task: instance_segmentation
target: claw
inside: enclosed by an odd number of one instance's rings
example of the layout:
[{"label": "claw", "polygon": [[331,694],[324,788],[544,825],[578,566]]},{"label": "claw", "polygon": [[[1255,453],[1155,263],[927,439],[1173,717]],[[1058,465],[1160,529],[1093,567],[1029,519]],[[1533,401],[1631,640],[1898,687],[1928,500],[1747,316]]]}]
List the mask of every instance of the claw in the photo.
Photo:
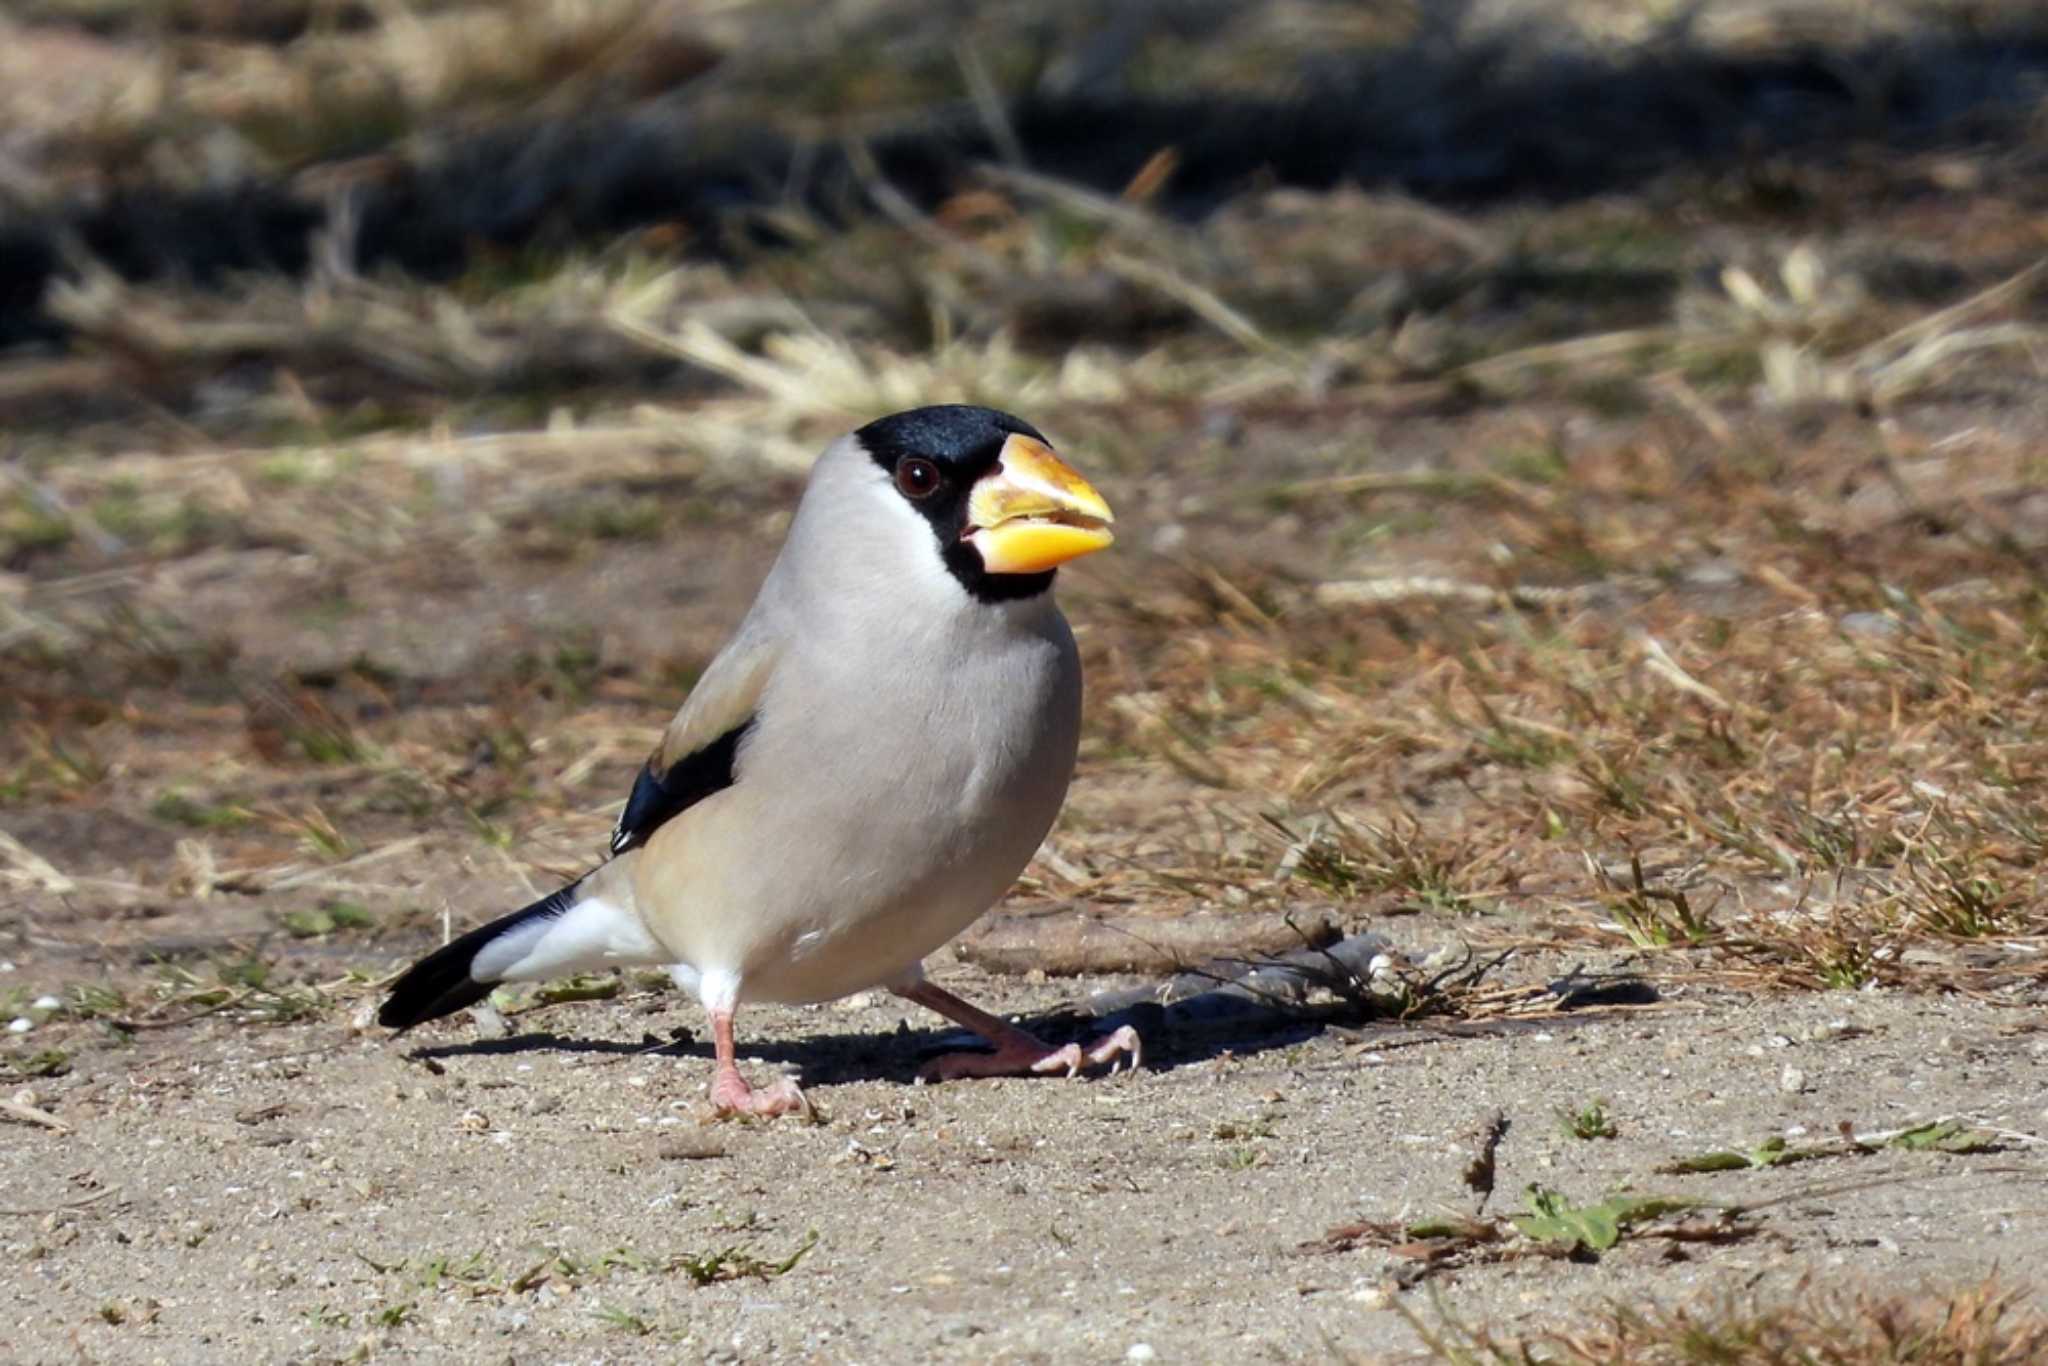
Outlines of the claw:
[{"label": "claw", "polygon": [[1079,1074],[1082,1064],[1082,1051],[1076,1043],[1069,1043],[1063,1047],[1050,1051],[1031,1064],[1030,1069],[1033,1073],[1049,1074],[1064,1068],[1067,1079],[1071,1079]]},{"label": "claw", "polygon": [[897,995],[919,1003],[981,1035],[995,1045],[994,1051],[951,1052],[932,1059],[919,1070],[918,1080],[928,1082],[1003,1075],[1047,1075],[1063,1072],[1070,1080],[1092,1065],[1113,1064],[1125,1054],[1133,1071],[1143,1059],[1140,1038],[1128,1024],[1094,1040],[1054,1047],[1026,1031],[981,1010],[928,982],[919,981],[891,988]]},{"label": "claw", "polygon": [[920,1081],[937,1082],[973,1077],[1062,1074],[1069,1079],[1077,1077],[1087,1068],[1115,1062],[1127,1054],[1129,1068],[1135,1070],[1142,1058],[1139,1036],[1127,1025],[1108,1035],[1086,1042],[1053,1047],[1021,1031],[994,1051],[964,1051],[945,1054],[929,1061],[919,1070]]},{"label": "claw", "polygon": [[1123,1025],[1114,1031],[1091,1042],[1086,1051],[1088,1063],[1099,1065],[1112,1062],[1113,1068],[1124,1065],[1115,1062],[1119,1054],[1128,1054],[1127,1069],[1134,1071],[1142,1066],[1142,1040],[1131,1025]]},{"label": "claw", "polygon": [[758,1088],[750,1086],[737,1070],[721,1070],[714,1077],[710,1097],[714,1113],[717,1117],[750,1117],[769,1118],[788,1113],[799,1113],[808,1119],[814,1115],[811,1103],[792,1079],[784,1077],[768,1087]]},{"label": "claw", "polygon": [[715,1117],[754,1117],[769,1118],[788,1113],[800,1113],[808,1119],[816,1119],[813,1107],[792,1079],[783,1077],[768,1087],[757,1089],[749,1085],[736,1066],[733,1033],[733,1011],[727,1008],[709,1011],[713,1028],[715,1063],[710,1099]]}]

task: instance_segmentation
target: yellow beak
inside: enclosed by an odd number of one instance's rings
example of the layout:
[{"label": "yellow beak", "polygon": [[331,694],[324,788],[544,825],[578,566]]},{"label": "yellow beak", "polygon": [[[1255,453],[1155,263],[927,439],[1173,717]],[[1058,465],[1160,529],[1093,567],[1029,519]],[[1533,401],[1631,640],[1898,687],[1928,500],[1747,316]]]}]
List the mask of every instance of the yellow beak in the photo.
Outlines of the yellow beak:
[{"label": "yellow beak", "polygon": [[1038,573],[1112,544],[1113,514],[1102,496],[1042,442],[1013,433],[1004,444],[997,468],[977,481],[969,497],[966,539],[979,550],[985,571],[992,574]]}]

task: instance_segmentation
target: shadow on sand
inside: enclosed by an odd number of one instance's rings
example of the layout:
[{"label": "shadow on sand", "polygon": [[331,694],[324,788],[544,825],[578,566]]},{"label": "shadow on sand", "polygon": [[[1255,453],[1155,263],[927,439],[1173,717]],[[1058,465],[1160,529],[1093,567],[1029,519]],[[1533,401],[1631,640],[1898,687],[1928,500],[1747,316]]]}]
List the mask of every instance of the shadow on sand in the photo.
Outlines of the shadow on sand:
[{"label": "shadow on sand", "polygon": [[[939,1054],[982,1046],[974,1035],[954,1028],[916,1029],[906,1027],[888,1031],[826,1032],[795,1039],[739,1040],[742,1067],[750,1063],[795,1064],[803,1085],[829,1085],[876,1080],[911,1083],[922,1063]],[[708,1070],[713,1051],[709,1039],[684,1026],[673,1030],[666,1041],[649,1034],[638,1042],[577,1037],[549,1031],[535,1031],[502,1038],[416,1047],[404,1054],[408,1061],[441,1061],[470,1057],[539,1054],[595,1055],[619,1058],[648,1055],[701,1059]],[[1228,1053],[1241,1056],[1292,1046],[1320,1034],[1328,1022],[1314,1017],[1284,1017],[1276,1012],[1271,1018],[1246,1021],[1243,1030],[1226,1036],[1136,1025],[1144,1045],[1144,1067],[1154,1071],[1169,1071]],[[1102,1033],[1103,1022],[1073,1011],[1056,1011],[1022,1020],[1023,1026],[1055,1045]]]}]

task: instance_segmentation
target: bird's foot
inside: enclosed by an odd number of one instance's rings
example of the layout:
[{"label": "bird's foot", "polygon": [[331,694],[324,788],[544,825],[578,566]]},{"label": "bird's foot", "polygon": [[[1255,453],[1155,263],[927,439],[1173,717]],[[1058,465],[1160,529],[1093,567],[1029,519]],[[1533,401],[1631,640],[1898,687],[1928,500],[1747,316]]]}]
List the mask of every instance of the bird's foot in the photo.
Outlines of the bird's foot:
[{"label": "bird's foot", "polygon": [[1129,1025],[1084,1043],[1072,1042],[1056,1048],[1021,1030],[1010,1031],[994,1051],[966,1051],[944,1054],[929,1061],[918,1071],[920,1081],[939,1082],[971,1077],[1063,1074],[1071,1079],[1085,1068],[1106,1064],[1127,1065],[1131,1071],[1142,1065],[1142,1040]]},{"label": "bird's foot", "polygon": [[719,1117],[750,1117],[769,1118],[788,1113],[800,1113],[809,1118],[813,1113],[811,1104],[791,1078],[783,1077],[768,1087],[756,1088],[748,1083],[736,1068],[722,1067],[715,1072],[710,1094],[714,1114]]}]

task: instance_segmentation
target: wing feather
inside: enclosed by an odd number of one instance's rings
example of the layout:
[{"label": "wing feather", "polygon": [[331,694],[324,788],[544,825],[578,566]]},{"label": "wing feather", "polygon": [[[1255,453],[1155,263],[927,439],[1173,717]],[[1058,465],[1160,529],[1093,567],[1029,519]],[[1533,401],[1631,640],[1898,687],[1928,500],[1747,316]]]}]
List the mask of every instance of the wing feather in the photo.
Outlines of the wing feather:
[{"label": "wing feather", "polygon": [[740,746],[757,717],[760,700],[780,652],[772,643],[744,631],[713,660],[665,732],[662,740],[638,776],[610,840],[614,857],[645,843],[655,830],[691,806],[736,782]]}]

